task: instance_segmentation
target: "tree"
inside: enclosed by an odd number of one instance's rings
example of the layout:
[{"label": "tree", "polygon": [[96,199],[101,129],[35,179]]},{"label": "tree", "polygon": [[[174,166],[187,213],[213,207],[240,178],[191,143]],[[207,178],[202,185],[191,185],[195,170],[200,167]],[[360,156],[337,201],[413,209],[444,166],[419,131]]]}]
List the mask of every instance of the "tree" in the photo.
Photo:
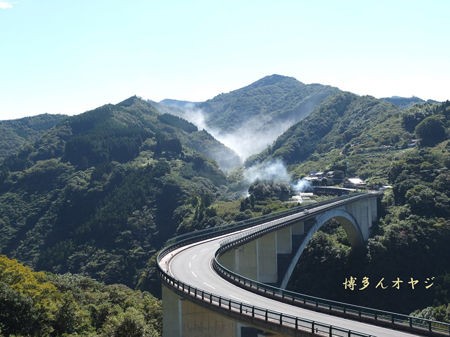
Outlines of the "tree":
[{"label": "tree", "polygon": [[433,146],[442,141],[446,139],[446,131],[445,126],[443,122],[439,117],[435,116],[431,116],[426,118],[416,126],[415,131],[416,135],[420,140],[420,144],[423,146]]}]

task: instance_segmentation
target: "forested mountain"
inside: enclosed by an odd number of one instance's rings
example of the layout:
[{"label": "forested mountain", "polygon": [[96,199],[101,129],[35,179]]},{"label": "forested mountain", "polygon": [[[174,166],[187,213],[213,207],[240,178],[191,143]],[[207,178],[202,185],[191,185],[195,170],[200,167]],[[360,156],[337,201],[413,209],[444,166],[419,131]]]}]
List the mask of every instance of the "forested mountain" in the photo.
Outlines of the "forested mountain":
[{"label": "forested mountain", "polygon": [[5,158],[10,155],[17,153],[22,145],[28,142],[37,140],[41,135],[65,119],[68,116],[60,115],[43,114],[41,115],[14,120],[0,121],[0,162]]},{"label": "forested mountain", "polygon": [[116,105],[107,105],[74,117],[70,117],[45,133],[38,140],[22,148],[20,152],[5,159],[0,170],[0,252],[25,262],[38,269],[62,273],[66,272],[83,273],[109,283],[118,282],[133,286],[138,285],[149,260],[170,236],[190,230],[196,210],[200,207],[206,208],[225,187],[227,179],[214,162],[204,156],[211,151],[229,151],[204,131],[198,131],[194,125],[172,115],[160,114],[151,104],[133,97]]},{"label": "forested mountain", "polygon": [[198,104],[198,107],[204,111],[207,123],[210,127],[218,129],[222,132],[236,131],[242,125],[252,126],[252,129],[269,128],[273,125],[291,123],[296,123],[305,117],[327,97],[338,92],[338,88],[316,84],[306,85],[294,78],[278,75],[272,75],[263,78],[245,87],[226,94],[219,95],[205,102]]},{"label": "forested mountain", "polygon": [[436,101],[432,100],[428,100],[426,101],[418,97],[413,96],[408,98],[408,97],[393,96],[391,97],[381,98],[385,101],[393,104],[401,108],[407,108],[415,104],[432,103],[439,103]]},{"label": "forested mountain", "polygon": [[[351,95],[332,98],[333,104],[322,107],[308,117],[312,119],[302,122],[280,138],[279,146],[271,154],[281,153],[291,159],[291,170],[300,176],[309,170],[342,170],[347,177],[359,173],[369,181],[392,185],[392,189],[386,190],[380,209],[381,217],[365,249],[359,252],[351,251],[344,230],[333,222],[322,232],[317,233],[302,256],[290,285],[290,289],[318,296],[393,311],[407,313],[417,309],[416,315],[433,319],[450,321],[450,267],[448,263],[450,235],[450,151],[450,103],[417,105],[399,113],[383,103],[378,103],[372,98],[359,98]],[[307,126],[316,121],[315,115],[333,118],[337,127],[353,120],[359,128],[354,136],[343,142],[339,135],[344,137],[349,130],[344,128],[338,133],[333,125],[320,137],[308,139],[311,150],[303,156],[303,161],[296,161],[294,147],[287,146],[297,137],[311,131]],[[351,276],[357,278],[358,289],[350,292],[343,287],[343,281]],[[365,276],[371,283],[367,290],[361,291],[361,282]],[[392,286],[398,276],[404,282],[400,291]],[[411,279],[418,280],[418,285],[414,290],[408,283]],[[386,281],[382,289],[374,287],[382,278]],[[362,107],[358,114],[362,121],[353,114],[355,107]],[[320,125],[326,125],[324,117]],[[424,287],[433,283],[430,289]]]},{"label": "forested mountain", "polygon": [[338,88],[317,84],[306,85],[294,78],[278,75],[272,75],[263,78],[245,87],[225,94],[221,94],[209,100],[199,103],[182,102],[174,100],[165,100],[159,103],[173,109],[171,113],[181,116],[210,132],[218,139],[238,153],[243,159],[262,150],[271,143],[290,126],[301,120],[310,114],[316,106],[320,104],[327,98],[339,92]]},{"label": "forested mountain", "polygon": [[[108,283],[120,283],[158,293],[159,285],[155,280],[155,254],[169,237],[197,229],[268,213],[293,205],[285,202],[293,188],[272,182],[256,181],[248,189],[249,197],[233,201],[230,192],[242,192],[249,166],[259,163],[286,164],[292,179],[300,178],[312,171],[332,171],[341,177],[361,176],[372,186],[391,185],[382,202],[381,218],[364,252],[353,254],[340,227],[333,224],[315,237],[303,256],[290,287],[308,293],[390,310],[410,311],[432,305],[437,306],[419,314],[445,320],[450,286],[448,265],[449,217],[449,120],[450,104],[418,104],[405,108],[367,96],[359,96],[322,85],[305,85],[292,78],[272,75],[243,88],[202,103],[167,101],[157,103],[132,97],[116,105],[109,104],[77,116],[41,116],[33,122],[9,121],[2,136],[4,159],[0,159],[0,252],[38,269],[59,273],[80,273]],[[87,310],[98,334],[107,334],[133,315],[138,318],[135,323],[150,329],[152,319],[124,306],[106,315],[118,318],[107,326],[95,321],[101,303],[94,302],[95,310],[80,298],[79,288],[99,290],[102,294],[92,298],[112,298],[114,290],[78,276],[48,275],[42,282],[50,282],[62,292],[72,291],[76,303],[69,301],[67,305],[78,308],[80,322],[86,324]],[[369,291],[358,296],[342,291],[342,281],[348,275],[392,278],[396,272],[403,277],[435,277],[436,287],[427,293],[403,293],[399,297]],[[230,169],[239,165],[239,157],[210,134],[208,124],[217,129],[214,136],[225,135],[241,148],[247,146],[253,151],[266,144],[272,145],[248,160],[246,167],[227,176],[218,168]],[[0,287],[11,299],[33,311],[27,294],[11,292],[0,280]],[[179,117],[190,115],[203,129]],[[4,265],[21,268],[5,258]],[[136,296],[124,289],[126,296]],[[64,302],[57,302],[54,311]],[[242,151],[243,157],[252,151]]]}]

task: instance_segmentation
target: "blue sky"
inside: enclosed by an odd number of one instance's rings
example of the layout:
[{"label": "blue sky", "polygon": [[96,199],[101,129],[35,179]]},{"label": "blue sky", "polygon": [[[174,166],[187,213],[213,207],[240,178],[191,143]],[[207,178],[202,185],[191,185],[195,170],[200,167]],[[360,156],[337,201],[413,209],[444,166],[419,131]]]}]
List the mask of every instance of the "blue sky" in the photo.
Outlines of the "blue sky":
[{"label": "blue sky", "polygon": [[324,83],[359,94],[367,94],[379,97],[398,95],[444,100],[450,98],[450,23],[448,19],[450,0],[340,0],[244,1],[106,0],[0,0],[0,119],[8,119],[48,112],[74,114],[108,103],[116,103],[134,94],[157,101],[166,98],[201,101],[246,85],[264,76],[276,73],[294,77],[305,83]]}]

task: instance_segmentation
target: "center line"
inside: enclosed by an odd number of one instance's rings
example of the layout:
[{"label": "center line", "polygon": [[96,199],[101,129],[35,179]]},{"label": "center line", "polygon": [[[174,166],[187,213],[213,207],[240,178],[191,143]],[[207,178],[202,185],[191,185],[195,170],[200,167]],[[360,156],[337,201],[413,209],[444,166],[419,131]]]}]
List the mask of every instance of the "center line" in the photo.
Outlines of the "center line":
[{"label": "center line", "polygon": [[196,278],[198,277],[195,272],[192,271],[192,275]]}]

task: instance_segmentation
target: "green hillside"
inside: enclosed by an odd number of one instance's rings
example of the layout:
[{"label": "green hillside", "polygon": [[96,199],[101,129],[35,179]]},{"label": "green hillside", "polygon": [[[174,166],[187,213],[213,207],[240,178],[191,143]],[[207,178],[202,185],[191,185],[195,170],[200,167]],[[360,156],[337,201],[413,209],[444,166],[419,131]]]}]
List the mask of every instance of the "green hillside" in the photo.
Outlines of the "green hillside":
[{"label": "green hillside", "polygon": [[151,258],[170,236],[190,230],[195,211],[199,204],[207,208],[219,192],[226,189],[227,179],[214,162],[204,156],[211,151],[229,151],[204,131],[198,131],[195,126],[175,116],[160,113],[150,104],[135,97],[115,105],[109,105],[69,118],[44,134],[39,139],[25,147],[16,155],[6,158],[0,170],[0,251],[38,269],[61,273],[68,272],[85,274],[106,282],[148,287],[143,278]]},{"label": "green hillside", "polygon": [[133,290],[122,285],[105,285],[89,278],[70,274],[58,275],[35,272],[16,261],[0,255],[0,336],[38,336],[42,337],[55,336],[93,336],[106,337],[115,336],[119,337],[142,336],[156,337],[161,335],[161,303],[148,293]]},{"label": "green hillside", "polygon": [[67,116],[61,115],[56,115],[44,114],[42,115],[13,120],[0,121],[0,162],[5,158],[18,152],[21,146],[28,142],[37,140],[41,135],[62,121],[67,118]]},{"label": "green hillside", "polygon": [[[300,260],[290,285],[293,290],[318,296],[386,310],[407,313],[418,310],[415,314],[433,319],[450,321],[450,271],[449,260],[450,225],[448,220],[450,215],[450,154],[449,150],[450,102],[437,105],[426,104],[414,107],[399,113],[390,107],[371,98],[359,98],[352,95],[336,98],[341,104],[335,110],[328,106],[315,112],[331,114],[336,122],[320,137],[310,144],[310,154],[304,154],[305,161],[297,163],[287,144],[291,144],[296,133],[312,131],[303,125],[297,125],[289,135],[283,135],[273,155],[281,153],[292,159],[290,169],[300,175],[311,169],[342,169],[347,176],[358,174],[370,181],[392,185],[392,189],[386,191],[381,206],[381,217],[364,251],[357,252],[351,251],[343,229],[332,222],[325,230],[316,234]],[[368,290],[349,291],[344,289],[343,281],[351,276],[356,277],[360,285],[365,276],[373,283]],[[340,140],[350,130],[345,128],[338,132],[338,126],[351,121],[360,126],[359,132],[346,143]],[[392,282],[398,277],[405,281],[401,291],[392,287]],[[411,277],[420,281],[420,288],[412,290],[407,283]],[[389,289],[385,290],[375,289],[375,285],[383,277]],[[359,112],[361,123],[353,113],[355,106],[366,107]],[[425,287],[427,278],[434,281],[434,286],[428,291]],[[411,143],[411,139],[416,139],[417,143]],[[304,120],[305,124],[315,122]]]},{"label": "green hillside", "polygon": [[338,92],[338,89],[328,86],[317,84],[306,85],[294,78],[278,75],[272,75],[263,78],[245,87],[226,94],[221,94],[208,101],[198,104],[198,107],[204,111],[206,116],[206,122],[210,127],[219,129],[223,132],[227,132],[237,130],[241,125],[246,124],[257,123],[259,128],[266,128],[279,123],[285,124],[287,121],[294,123],[306,117],[313,109],[316,106],[329,96]]},{"label": "green hillside", "polygon": [[317,84],[311,84],[305,85],[294,78],[278,75],[271,75],[263,78],[245,87],[220,95],[201,103],[195,103],[172,100],[164,100],[160,102],[160,106],[164,106],[167,112],[180,116],[209,131],[217,139],[235,151],[244,161],[248,156],[262,151],[289,127],[307,116],[320,104],[327,98],[339,92],[338,88]]}]

